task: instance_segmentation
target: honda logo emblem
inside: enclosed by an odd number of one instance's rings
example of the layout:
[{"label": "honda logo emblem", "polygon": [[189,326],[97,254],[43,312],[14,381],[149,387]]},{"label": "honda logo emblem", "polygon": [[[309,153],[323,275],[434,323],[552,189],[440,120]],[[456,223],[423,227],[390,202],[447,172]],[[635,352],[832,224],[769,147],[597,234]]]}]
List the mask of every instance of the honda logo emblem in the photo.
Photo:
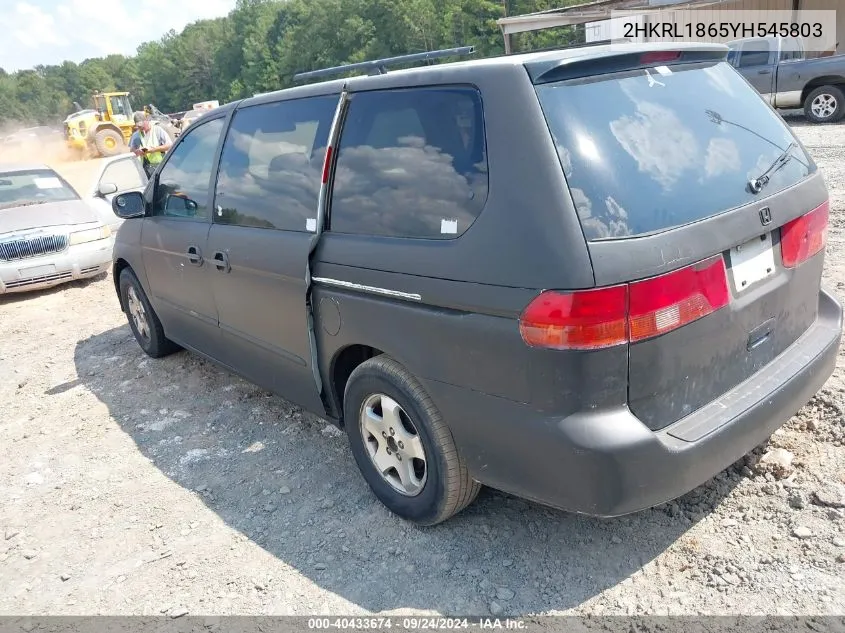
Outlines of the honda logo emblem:
[{"label": "honda logo emblem", "polygon": [[759,210],[759,214],[760,220],[763,226],[770,224],[772,220],[771,212],[769,207],[765,207]]}]

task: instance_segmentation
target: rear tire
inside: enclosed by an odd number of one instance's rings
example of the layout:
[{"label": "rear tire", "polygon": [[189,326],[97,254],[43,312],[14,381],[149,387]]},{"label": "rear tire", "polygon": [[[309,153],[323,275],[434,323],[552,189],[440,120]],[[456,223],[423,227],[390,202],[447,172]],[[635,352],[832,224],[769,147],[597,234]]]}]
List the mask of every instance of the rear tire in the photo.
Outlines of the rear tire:
[{"label": "rear tire", "polygon": [[148,300],[139,281],[131,269],[126,268],[120,273],[119,284],[121,302],[127,315],[130,327],[140,347],[152,358],[159,358],[171,354],[179,349],[178,345],[166,338],[160,321]]},{"label": "rear tire", "polygon": [[805,117],[815,123],[835,123],[842,119],[845,114],[845,94],[842,89],[836,86],[829,85],[819,87],[811,91],[807,96],[804,102]]},{"label": "rear tire", "polygon": [[347,383],[344,398],[345,427],[353,455],[364,478],[378,499],[392,512],[404,519],[422,526],[430,526],[444,521],[462,510],[476,498],[481,486],[471,479],[465,462],[459,454],[450,430],[432,401],[417,380],[397,362],[388,356],[381,355],[364,362],[353,371]]},{"label": "rear tire", "polygon": [[125,149],[124,139],[122,135],[111,129],[108,128],[97,131],[94,137],[94,143],[98,153],[102,156],[109,157],[118,155],[124,153]]}]

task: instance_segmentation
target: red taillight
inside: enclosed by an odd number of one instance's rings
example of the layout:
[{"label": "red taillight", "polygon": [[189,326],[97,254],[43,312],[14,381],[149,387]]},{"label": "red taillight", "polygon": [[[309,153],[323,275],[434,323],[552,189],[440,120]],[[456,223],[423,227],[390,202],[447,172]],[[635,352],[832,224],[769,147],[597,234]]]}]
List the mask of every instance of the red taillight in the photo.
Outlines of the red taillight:
[{"label": "red taillight", "polygon": [[331,162],[333,149],[330,145],[326,150],[326,151],[322,173],[322,184],[327,184]]},{"label": "red taillight", "polygon": [[629,305],[630,341],[635,342],[665,333],[701,318],[727,305],[730,299],[723,256],[719,255],[700,263],[663,275],[631,284]]},{"label": "red taillight", "polygon": [[802,263],[822,250],[826,243],[827,231],[829,216],[829,200],[806,214],[788,223],[781,228],[781,246],[782,260],[785,267],[792,268]]},{"label": "red taillight", "polygon": [[558,349],[596,349],[616,345],[627,341],[627,285],[567,293],[548,291],[541,294],[527,306],[520,317],[520,331],[524,341],[531,346]]},{"label": "red taillight", "polygon": [[652,64],[663,63],[678,60],[681,56],[681,51],[654,51],[643,53],[640,57],[640,64]]},{"label": "red taillight", "polygon": [[557,349],[598,349],[631,342],[636,342],[668,332],[701,318],[727,305],[730,300],[725,265],[722,256],[718,255],[699,263],[656,277],[624,285],[568,293],[549,291],[542,293],[526,307],[520,318],[520,332],[527,345]]}]

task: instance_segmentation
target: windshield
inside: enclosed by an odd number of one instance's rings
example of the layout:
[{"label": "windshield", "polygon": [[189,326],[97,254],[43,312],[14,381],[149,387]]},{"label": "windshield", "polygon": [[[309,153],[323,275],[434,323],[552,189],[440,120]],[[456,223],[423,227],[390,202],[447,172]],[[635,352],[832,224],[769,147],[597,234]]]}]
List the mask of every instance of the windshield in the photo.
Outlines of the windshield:
[{"label": "windshield", "polygon": [[0,210],[15,207],[40,204],[51,202],[75,200],[80,199],[75,191],[53,171],[48,169],[0,173]]},{"label": "windshield", "polygon": [[655,232],[701,220],[770,195],[799,182],[815,170],[815,165],[797,143],[790,153],[791,159],[772,174],[761,194],[753,194],[748,181],[761,176],[795,139],[788,127],[732,67],[723,62],[647,69],[538,86],[537,91],[587,240],[630,237]]}]

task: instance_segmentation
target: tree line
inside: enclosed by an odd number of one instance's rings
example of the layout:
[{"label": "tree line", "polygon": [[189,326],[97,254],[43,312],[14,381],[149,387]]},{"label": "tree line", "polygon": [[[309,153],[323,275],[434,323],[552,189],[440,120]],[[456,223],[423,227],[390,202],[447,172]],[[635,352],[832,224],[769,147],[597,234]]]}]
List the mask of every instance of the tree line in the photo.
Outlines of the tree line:
[{"label": "tree line", "polygon": [[[135,56],[117,55],[88,59],[78,64],[70,61],[9,73],[0,68],[0,126],[57,124],[75,109],[74,102],[89,108],[93,91],[127,90],[136,110],[150,102],[166,113],[189,109],[193,103],[217,98],[221,103],[290,86],[296,72],[415,52],[473,44],[479,57],[504,53],[504,41],[496,22],[499,17],[575,4],[580,0],[239,0],[227,17],[196,21],[177,33],[171,30],[160,39],[139,45]],[[569,27],[515,35],[514,50],[528,50],[571,43],[579,39],[579,30]]]}]

